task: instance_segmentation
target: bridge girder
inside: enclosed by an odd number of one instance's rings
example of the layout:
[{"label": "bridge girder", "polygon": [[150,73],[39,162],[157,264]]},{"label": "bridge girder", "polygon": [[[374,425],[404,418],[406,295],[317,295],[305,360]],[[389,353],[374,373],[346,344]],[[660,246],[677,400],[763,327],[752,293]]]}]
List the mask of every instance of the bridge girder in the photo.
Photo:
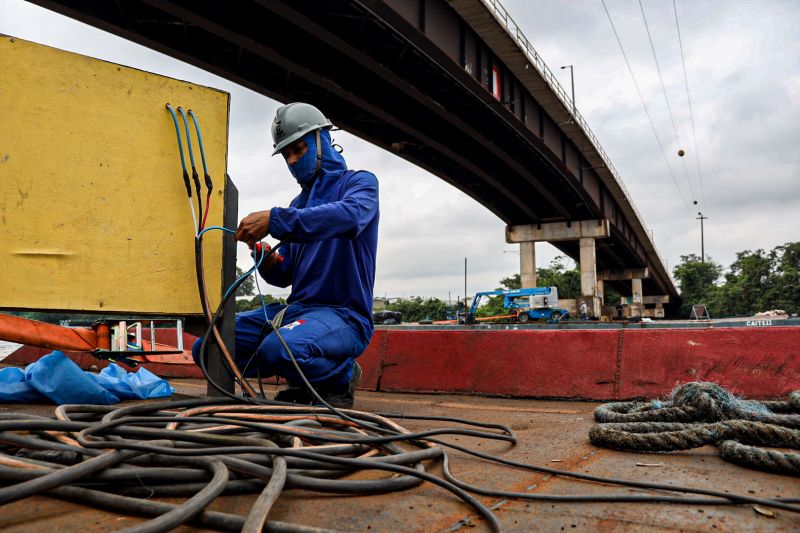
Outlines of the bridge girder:
[{"label": "bridge girder", "polygon": [[[585,188],[555,153],[473,77],[413,25],[384,2],[377,0],[282,2],[275,0],[241,0],[234,5],[206,0],[118,0],[114,3],[95,0],[32,0],[41,5],[203,68],[279,101],[303,100],[318,105],[341,127],[433,173],[477,200],[508,224],[582,220],[603,217]],[[597,247],[598,266],[605,269],[648,266],[648,258],[623,231],[612,224],[611,237]],[[647,291],[677,295],[670,281],[656,275]],[[578,248],[570,242],[553,243],[572,258],[578,257]]]}]

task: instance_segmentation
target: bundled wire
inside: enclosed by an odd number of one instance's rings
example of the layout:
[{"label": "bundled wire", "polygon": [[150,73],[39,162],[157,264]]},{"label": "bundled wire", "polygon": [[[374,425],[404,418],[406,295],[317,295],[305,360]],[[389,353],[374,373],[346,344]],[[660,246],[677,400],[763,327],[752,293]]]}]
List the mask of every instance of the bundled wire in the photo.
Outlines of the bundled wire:
[{"label": "bundled wire", "polygon": [[[218,328],[212,321],[212,314],[208,292],[203,271],[203,241],[202,236],[205,232],[205,224],[207,219],[213,187],[211,176],[209,175],[199,122],[193,110],[188,110],[188,115],[193,121],[198,140],[199,148],[204,171],[204,179],[207,189],[206,211],[203,215],[199,177],[196,168],[191,140],[191,136],[186,113],[181,106],[177,108],[183,119],[192,170],[192,177],[197,195],[198,209],[203,219],[198,223],[192,202],[192,190],[184,156],[180,129],[176,115],[171,105],[167,102],[166,107],[172,117],[175,128],[183,174],[182,174],[188,197],[195,229],[195,253],[196,275],[200,300],[204,315],[211,325],[205,337],[212,335],[218,346],[226,363],[225,367],[232,375],[235,382],[239,384],[247,394],[254,396],[256,392],[243,377],[239,371],[232,356],[223,341]],[[217,227],[208,229],[225,229]],[[206,373],[208,380],[213,381]],[[215,382],[214,387],[219,388]]]},{"label": "bundled wire", "polygon": [[[192,203],[192,190],[188,172],[186,166],[182,140],[179,126],[176,114],[171,105],[168,102],[165,107],[169,112],[173,120],[176,133],[178,148],[182,170],[182,176],[189,200],[189,202],[193,223],[193,228],[195,228],[195,232],[199,232],[201,229],[198,224],[198,219]],[[189,145],[191,151],[191,143],[189,139],[187,139]]]},{"label": "bundled wire", "polygon": [[[269,520],[269,511],[284,491],[295,488],[327,494],[364,495],[408,490],[426,481],[450,492],[472,507],[497,532],[503,528],[493,512],[470,493],[543,501],[576,502],[663,502],[693,504],[753,503],[798,512],[797,500],[766,500],[748,496],[644,482],[628,482],[541,467],[504,459],[439,440],[440,436],[454,435],[515,443],[514,431],[502,425],[442,417],[404,416],[408,419],[445,422],[455,425],[412,432],[392,421],[391,416],[346,409],[338,410],[261,401],[259,405],[245,405],[233,399],[196,399],[125,406],[69,405],[56,408],[53,419],[22,413],[0,414],[0,480],[9,486],[0,489],[0,505],[41,494],[150,519],[124,531],[137,533],[167,531],[183,524],[224,531],[261,531],[264,526],[273,531],[322,531],[314,528]],[[663,495],[619,494],[562,495],[501,491],[462,482],[451,472],[447,446],[500,464],[557,475],[649,489],[710,495],[714,498],[694,498]],[[247,516],[206,510],[217,497],[234,494],[258,494]],[[427,472],[426,463],[442,459],[445,479]],[[369,470],[388,473],[377,479],[354,479],[352,474]],[[153,501],[159,497],[186,498],[178,504]]]},{"label": "bundled wire", "polygon": [[[499,529],[499,523],[488,508],[454,484],[425,472],[424,461],[441,458],[442,448],[416,440],[432,432],[411,433],[383,416],[351,410],[345,412],[354,423],[312,407],[277,405],[243,406],[232,400],[191,400],[118,408],[90,405],[59,406],[53,419],[20,414],[3,415],[0,421],[0,441],[17,454],[0,454],[0,479],[18,482],[0,490],[0,505],[42,492],[59,498],[87,500],[121,512],[158,517],[126,531],[166,531],[186,522],[224,531],[259,531],[267,521],[268,512],[285,487],[341,494],[373,494],[408,489],[425,480],[445,488],[465,500]],[[216,497],[228,493],[261,493],[247,517],[203,511]],[[507,439],[509,434],[454,428],[434,431],[439,434],[447,433]],[[345,475],[362,470],[378,470],[400,475],[368,480],[342,479]],[[142,499],[156,496],[189,496],[185,502],[177,505],[157,503]],[[308,531],[286,524],[267,524],[285,531]],[[23,436],[12,433],[26,430],[32,434]],[[382,435],[378,428],[392,432],[391,436]]]}]

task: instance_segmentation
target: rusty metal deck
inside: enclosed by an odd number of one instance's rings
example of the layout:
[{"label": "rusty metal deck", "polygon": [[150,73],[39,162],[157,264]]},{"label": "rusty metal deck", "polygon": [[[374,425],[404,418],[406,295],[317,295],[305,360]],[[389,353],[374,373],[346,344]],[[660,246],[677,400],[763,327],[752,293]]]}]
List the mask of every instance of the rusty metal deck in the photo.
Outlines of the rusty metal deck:
[{"label": "rusty metal deck", "polygon": [[[355,408],[363,410],[424,415],[444,415],[507,424],[516,431],[520,442],[515,446],[457,436],[447,438],[483,451],[555,468],[600,475],[724,490],[763,497],[800,497],[800,479],[748,470],[721,461],[712,447],[672,454],[631,454],[593,447],[587,437],[596,403],[500,399],[470,396],[401,394],[360,392]],[[481,498],[492,505],[508,531],[651,531],[670,530],[693,531],[800,531],[800,517],[778,510],[772,518],[757,514],[751,505],[730,506],[608,503],[599,504],[516,501]],[[285,491],[270,514],[271,519],[351,531],[484,531],[488,528],[470,509],[445,490],[427,483],[407,492],[370,496],[330,496],[295,490]],[[3,506],[0,516],[0,530],[11,532],[53,531],[90,533],[121,529],[139,523],[143,519],[110,513],[39,496]],[[576,481],[495,465],[453,451],[452,471],[465,481],[508,490],[556,494],[645,493],[637,490]],[[220,497],[210,509],[245,514],[256,495]],[[198,396],[205,392],[205,382],[193,380],[174,380],[179,395]],[[48,405],[0,405],[0,412],[23,411],[47,415],[54,409]],[[430,423],[407,420],[400,423],[411,430],[430,427]],[[662,464],[658,466],[637,466],[637,463]],[[187,526],[176,531],[198,531]],[[433,472],[441,472],[440,466],[433,465]]]}]

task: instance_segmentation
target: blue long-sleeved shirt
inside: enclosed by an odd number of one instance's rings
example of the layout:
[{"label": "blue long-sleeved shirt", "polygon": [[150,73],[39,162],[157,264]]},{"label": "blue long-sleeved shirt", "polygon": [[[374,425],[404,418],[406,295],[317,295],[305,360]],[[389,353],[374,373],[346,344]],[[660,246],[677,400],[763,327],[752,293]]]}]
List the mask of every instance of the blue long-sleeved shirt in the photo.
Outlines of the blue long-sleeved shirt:
[{"label": "blue long-sleeved shirt", "polygon": [[321,173],[309,188],[302,191],[287,208],[274,207],[270,212],[269,233],[276,239],[290,241],[281,250],[282,261],[271,268],[261,267],[260,274],[268,283],[281,287],[292,285],[292,292],[286,302],[312,306],[327,306],[341,309],[353,324],[368,340],[373,333],[372,306],[377,246],[379,211],[378,180],[371,172],[346,170],[343,158],[331,148],[329,143],[323,141],[323,160]]}]

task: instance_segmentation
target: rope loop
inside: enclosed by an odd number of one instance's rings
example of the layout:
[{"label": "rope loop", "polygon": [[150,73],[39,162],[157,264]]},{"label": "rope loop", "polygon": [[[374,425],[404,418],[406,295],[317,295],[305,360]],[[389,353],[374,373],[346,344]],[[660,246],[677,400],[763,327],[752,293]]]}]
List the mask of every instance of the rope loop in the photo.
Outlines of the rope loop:
[{"label": "rope loop", "polygon": [[667,400],[646,402],[617,402],[598,406],[595,411],[596,425],[591,428],[589,436],[594,445],[621,450],[644,452],[665,452],[690,449],[706,445],[717,445],[724,460],[743,466],[791,475],[800,475],[800,454],[779,450],[764,450],[764,446],[800,450],[800,391],[791,392],[788,401],[760,402],[738,398],[725,388],[710,382],[691,382],[675,388]]}]

